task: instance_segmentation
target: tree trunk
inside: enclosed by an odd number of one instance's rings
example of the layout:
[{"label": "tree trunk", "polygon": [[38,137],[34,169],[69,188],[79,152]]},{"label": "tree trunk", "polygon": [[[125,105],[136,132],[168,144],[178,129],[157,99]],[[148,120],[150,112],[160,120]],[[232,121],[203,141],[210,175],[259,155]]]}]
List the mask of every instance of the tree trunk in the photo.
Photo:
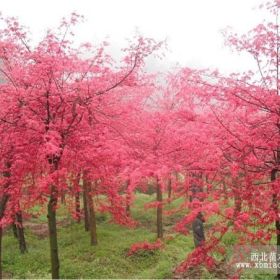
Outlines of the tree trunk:
[{"label": "tree trunk", "polygon": [[16,220],[14,220],[14,223],[12,225],[13,234],[16,239],[18,239],[18,233],[16,223],[15,225]]},{"label": "tree trunk", "polygon": [[90,226],[91,240],[91,245],[97,245],[97,238],[96,221],[96,217],[94,203],[92,196],[90,194],[89,199],[89,203],[90,223],[89,222]]},{"label": "tree trunk", "polygon": [[[277,256],[280,256],[280,227],[279,212],[279,208],[278,204],[277,195],[275,194],[273,194],[272,200],[272,204],[274,211],[276,215],[275,225],[276,233],[276,243],[277,253],[276,251]],[[277,279],[280,279],[280,262],[279,258],[276,258],[277,270]],[[277,170],[278,169],[273,169],[271,172],[271,182],[275,181],[276,180]]]},{"label": "tree trunk", "polygon": [[[280,262],[279,258],[280,254],[280,227],[279,214],[278,212],[278,220],[275,221],[275,225],[277,237],[276,239],[277,251],[276,253],[278,257],[277,260],[277,279],[279,280],[280,278]],[[274,197],[276,198],[275,194]],[[279,210],[277,211],[279,212]]]},{"label": "tree trunk", "polygon": [[[1,199],[0,206],[0,221],[1,221],[4,215],[6,207],[6,205],[9,199],[9,195],[8,194],[4,194]],[[0,279],[2,279],[2,242],[3,230],[1,226],[0,227]],[[6,187],[7,189],[9,185],[7,185]]]},{"label": "tree trunk", "polygon": [[[240,213],[242,209],[242,201],[240,197],[239,190],[239,183],[236,179],[232,179],[232,183],[234,188],[233,187],[234,197],[234,217],[237,217]],[[224,186],[226,185],[224,181]]]},{"label": "tree trunk", "polygon": [[129,190],[128,189],[128,188],[130,184],[130,180],[128,179],[126,182],[126,214],[129,218],[130,214],[130,206],[131,194]]},{"label": "tree trunk", "polygon": [[22,254],[27,252],[27,248],[25,239],[24,230],[23,224],[22,213],[20,210],[17,214],[16,212],[17,226],[17,231],[19,246],[20,251]]},{"label": "tree trunk", "polygon": [[89,231],[89,220],[88,209],[88,205],[86,191],[86,185],[84,181],[83,182],[83,201],[84,217],[84,223],[85,231]]},{"label": "tree trunk", "polygon": [[278,257],[277,262],[277,279],[279,280],[280,278],[280,262],[279,258],[280,254],[280,222],[278,217],[278,220],[275,221],[275,225],[277,233],[277,238],[276,242],[277,246],[277,252],[276,252]]},{"label": "tree trunk", "polygon": [[59,263],[58,250],[57,237],[56,216],[57,196],[57,191],[55,186],[51,186],[51,193],[48,205],[48,221],[49,233],[50,247],[51,265],[51,269],[52,279],[59,279]]},{"label": "tree trunk", "polygon": [[79,222],[80,224],[81,219],[81,215],[80,202],[80,192],[76,192],[75,197],[75,210],[78,224]]},{"label": "tree trunk", "polygon": [[171,199],[172,189],[171,178],[168,178],[168,183],[167,187],[168,189],[168,203],[172,202],[171,201]]},{"label": "tree trunk", "polygon": [[[79,223],[81,222],[81,212],[80,195],[80,189],[78,188],[75,193],[75,210],[78,224]],[[79,185],[80,187],[80,178],[81,176],[80,171],[77,175],[77,182],[76,182],[78,187]]]},{"label": "tree trunk", "polygon": [[95,213],[94,202],[92,196],[90,192],[90,183],[91,182],[85,181],[85,186],[86,194],[88,205],[88,210],[89,218],[88,216],[89,225],[90,237],[91,241],[91,245],[97,245],[97,240],[96,221],[96,217]]},{"label": "tree trunk", "polygon": [[234,212],[233,216],[236,218],[240,214],[242,206],[242,202],[240,198],[240,195],[236,193],[234,195]]},{"label": "tree trunk", "polygon": [[126,214],[129,218],[130,214],[130,205],[127,201],[126,206]]},{"label": "tree trunk", "polygon": [[1,226],[0,228],[0,278],[1,280],[3,275],[2,270],[2,241],[3,231]]},{"label": "tree trunk", "polygon": [[161,204],[157,206],[157,237],[161,239],[163,238],[163,211],[162,202],[163,200],[162,195],[162,191],[159,182],[159,181],[157,177],[156,189],[157,197],[157,202],[158,202]]},{"label": "tree trunk", "polygon": [[61,204],[65,205],[66,203],[65,192],[63,191],[61,195]]}]

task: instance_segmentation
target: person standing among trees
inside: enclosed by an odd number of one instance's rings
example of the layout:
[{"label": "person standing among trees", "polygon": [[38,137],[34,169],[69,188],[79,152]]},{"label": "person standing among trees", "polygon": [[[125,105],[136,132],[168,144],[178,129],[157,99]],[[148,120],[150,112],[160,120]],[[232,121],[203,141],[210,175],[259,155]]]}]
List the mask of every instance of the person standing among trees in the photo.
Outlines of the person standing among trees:
[{"label": "person standing among trees", "polygon": [[203,245],[205,241],[204,227],[203,222],[204,224],[205,220],[201,212],[199,212],[197,216],[192,223],[192,228],[193,232],[194,242],[196,248]]},{"label": "person standing among trees", "polygon": [[[193,219],[192,226],[194,242],[196,248],[203,245],[205,241],[204,225],[202,224],[206,221],[205,220],[202,213],[200,211],[194,220]],[[194,173],[192,175],[191,189],[190,202],[192,202],[196,200],[202,201],[203,199],[201,195],[202,192],[203,194],[203,188],[201,185],[201,178],[202,176],[199,172],[198,174]]]}]

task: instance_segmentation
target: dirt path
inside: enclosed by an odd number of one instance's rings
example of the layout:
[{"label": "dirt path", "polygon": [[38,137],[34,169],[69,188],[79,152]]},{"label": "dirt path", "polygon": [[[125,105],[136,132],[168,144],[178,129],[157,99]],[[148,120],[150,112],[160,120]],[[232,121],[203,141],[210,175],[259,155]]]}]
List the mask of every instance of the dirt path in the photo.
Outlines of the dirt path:
[{"label": "dirt path", "polygon": [[[29,220],[25,220],[27,221],[24,221],[24,228],[29,229],[32,233],[40,238],[44,238],[48,237],[49,233],[48,232],[48,224],[46,223],[36,223]],[[59,226],[65,227],[71,224],[71,221],[68,219],[64,219],[56,223]]]}]

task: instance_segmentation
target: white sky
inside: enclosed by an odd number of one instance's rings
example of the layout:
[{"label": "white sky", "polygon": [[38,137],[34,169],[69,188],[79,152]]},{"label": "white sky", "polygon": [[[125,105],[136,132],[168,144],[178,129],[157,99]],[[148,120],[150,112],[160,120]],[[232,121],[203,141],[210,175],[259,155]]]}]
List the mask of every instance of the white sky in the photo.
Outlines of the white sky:
[{"label": "white sky", "polygon": [[61,18],[68,15],[74,11],[85,16],[86,20],[83,24],[79,25],[76,33],[78,41],[100,42],[108,37],[114,48],[116,54],[120,48],[125,47],[125,38],[132,37],[137,27],[141,34],[160,40],[167,38],[169,50],[166,54],[166,58],[162,61],[157,63],[153,62],[155,69],[164,69],[176,62],[188,67],[218,68],[225,72],[244,70],[253,66],[251,59],[246,56],[239,56],[233,53],[224,45],[224,41],[220,31],[227,26],[231,26],[237,31],[243,33],[262,21],[264,13],[255,8],[260,4],[261,0],[78,0],[0,0],[0,9],[4,16],[16,16],[23,25],[29,26],[35,40],[39,40],[47,28],[57,26]]}]

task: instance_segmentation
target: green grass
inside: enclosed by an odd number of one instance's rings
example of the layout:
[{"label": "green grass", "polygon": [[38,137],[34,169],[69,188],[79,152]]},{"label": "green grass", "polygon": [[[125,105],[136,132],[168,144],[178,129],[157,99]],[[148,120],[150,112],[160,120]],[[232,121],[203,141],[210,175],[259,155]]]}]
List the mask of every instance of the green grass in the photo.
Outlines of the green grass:
[{"label": "green grass", "polygon": [[[147,240],[152,242],[156,240],[155,226],[155,209],[144,210],[143,204],[154,200],[154,196],[142,194],[138,194],[135,204],[132,208],[132,213],[134,217],[140,223],[137,228],[131,229],[111,223],[108,215],[100,214],[96,217],[99,221],[97,228],[98,240],[98,246],[90,246],[90,241],[88,233],[84,231],[84,226],[75,222],[69,224],[58,229],[59,250],[60,262],[60,270],[61,278],[168,278],[172,277],[172,271],[186,256],[193,248],[192,238],[183,236],[173,233],[165,233],[171,238],[165,241],[164,249],[156,252],[146,252],[134,255],[129,257],[126,255],[128,250],[133,243]],[[3,270],[14,278],[50,278],[49,249],[49,242],[47,237],[43,238],[39,237],[28,228],[26,230],[26,238],[28,245],[28,253],[23,255],[18,252],[18,245],[10,230],[5,235],[3,239]],[[58,221],[64,218],[71,219],[63,207],[58,210]],[[32,219],[32,222],[41,224],[46,222],[46,216],[43,215],[36,219]],[[169,224],[173,222],[172,217],[166,217],[165,223]],[[37,207],[33,211],[40,211]]]},{"label": "green grass", "polygon": [[[164,217],[165,236],[163,249],[153,252],[141,252],[128,258],[127,253],[131,245],[136,242],[148,241],[152,242],[156,240],[156,209],[144,209],[144,204],[155,200],[155,195],[137,193],[135,202],[131,209],[132,216],[139,222],[138,227],[131,229],[111,223],[109,214],[97,214],[97,226],[98,246],[91,246],[89,235],[84,229],[83,223],[79,224],[72,220],[66,207],[59,207],[57,214],[58,222],[68,221],[58,226],[58,234],[60,265],[60,278],[127,278],[131,279],[142,278],[172,278],[174,268],[194,249],[192,235],[184,236],[173,232],[171,227],[186,213],[186,209],[173,215]],[[17,242],[10,229],[5,234],[3,240],[3,269],[6,277],[19,278],[50,278],[49,240],[46,234],[38,235],[27,226],[26,231],[26,239],[28,246],[28,253],[20,255]],[[38,218],[31,218],[30,222],[42,228],[43,232],[47,232],[46,215],[38,205],[32,209],[32,213],[42,213]],[[238,237],[229,231],[224,237],[222,242],[228,250],[236,244]],[[274,275],[258,275],[249,270],[244,273],[243,278],[268,279],[273,279]],[[166,206],[164,210],[170,210],[182,203],[183,199],[179,199]],[[203,269],[201,276],[211,279],[220,277]],[[207,237],[207,228],[219,221],[215,215],[205,225]]]}]

